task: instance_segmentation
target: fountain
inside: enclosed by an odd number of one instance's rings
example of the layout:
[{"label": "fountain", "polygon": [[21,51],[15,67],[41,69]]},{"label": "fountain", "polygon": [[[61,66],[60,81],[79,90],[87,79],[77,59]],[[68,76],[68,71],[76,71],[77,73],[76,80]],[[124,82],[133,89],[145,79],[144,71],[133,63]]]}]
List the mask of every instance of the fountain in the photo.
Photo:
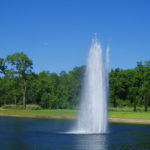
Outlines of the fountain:
[{"label": "fountain", "polygon": [[103,59],[101,46],[96,37],[95,37],[92,42],[92,46],[91,46],[88,58],[85,75],[83,91],[82,92],[82,100],[80,106],[80,110],[79,115],[77,120],[77,124],[75,128],[74,132],[84,134],[90,134],[105,133],[107,132],[108,120],[108,91],[109,87],[108,78],[109,55],[109,48],[107,48],[106,53],[106,57],[105,62]]}]

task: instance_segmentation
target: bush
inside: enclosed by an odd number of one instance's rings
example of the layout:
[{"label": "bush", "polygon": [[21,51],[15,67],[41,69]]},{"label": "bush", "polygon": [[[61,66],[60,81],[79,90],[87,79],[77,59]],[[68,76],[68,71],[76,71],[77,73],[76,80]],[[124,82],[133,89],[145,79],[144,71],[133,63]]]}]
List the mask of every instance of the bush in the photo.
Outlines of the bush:
[{"label": "bush", "polygon": [[25,108],[25,106],[23,105],[17,105],[11,104],[13,105],[4,105],[3,104],[2,109],[11,109],[20,110],[24,110]]},{"label": "bush", "polygon": [[42,109],[41,106],[40,106],[36,104],[29,104],[31,105],[26,105],[26,109],[29,110],[41,110]]},{"label": "bush", "polygon": [[113,108],[115,107],[111,107],[110,106],[109,111],[120,112],[132,112],[133,110],[133,108],[131,107],[119,107]]},{"label": "bush", "polygon": [[129,100],[125,100],[117,99],[116,102],[117,102],[117,106],[122,107],[131,106],[131,105]]},{"label": "bush", "polygon": [[26,104],[26,108],[24,105],[17,105],[11,104],[13,105],[4,105],[3,104],[2,109],[8,109],[21,110],[26,110],[24,109],[29,110],[40,110],[41,108],[41,106],[35,104],[27,105]]}]

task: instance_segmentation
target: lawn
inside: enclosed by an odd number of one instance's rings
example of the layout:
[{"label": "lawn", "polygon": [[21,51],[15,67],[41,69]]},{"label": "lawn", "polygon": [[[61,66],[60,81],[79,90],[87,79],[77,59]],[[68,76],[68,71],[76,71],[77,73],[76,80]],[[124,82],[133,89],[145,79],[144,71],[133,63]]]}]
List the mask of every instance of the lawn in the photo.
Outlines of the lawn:
[{"label": "lawn", "polygon": [[111,118],[115,118],[130,119],[150,119],[150,112],[118,112],[110,111],[109,113],[109,117]]},{"label": "lawn", "polygon": [[66,110],[68,109],[62,110],[64,109],[60,110],[62,109],[52,110],[45,109],[41,110],[5,110],[0,109],[0,115],[3,116],[3,115],[8,116],[6,115],[11,116],[25,116],[29,117],[27,116],[33,117],[31,116],[36,117],[51,117],[56,118],[54,117],[59,118],[57,117],[62,118],[60,117],[65,118],[72,118],[76,117],[77,113],[77,111],[75,110]]},{"label": "lawn", "polygon": [[[56,118],[54,117],[59,118],[75,118],[77,115],[77,110],[69,110],[67,109],[63,110],[65,109],[50,110],[46,109],[42,110],[8,110],[0,109],[0,115],[3,116],[3,115],[6,116],[23,116],[27,117],[25,116],[34,117],[51,117]],[[109,118],[116,118],[133,119],[150,119],[150,112],[122,112],[114,111],[110,111],[109,114]]]}]

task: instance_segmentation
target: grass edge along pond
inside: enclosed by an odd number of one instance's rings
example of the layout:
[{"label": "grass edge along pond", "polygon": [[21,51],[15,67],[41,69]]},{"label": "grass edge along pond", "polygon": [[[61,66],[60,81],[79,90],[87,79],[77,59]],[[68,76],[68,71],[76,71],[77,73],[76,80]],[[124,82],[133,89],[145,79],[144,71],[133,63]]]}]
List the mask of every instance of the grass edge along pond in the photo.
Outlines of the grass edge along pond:
[{"label": "grass edge along pond", "polygon": [[[0,109],[0,116],[8,116],[21,117],[25,117],[42,118],[51,118],[74,119],[77,117],[78,111],[76,110],[62,109],[48,110],[50,109],[34,110],[10,110]],[[150,124],[150,112],[121,112],[109,111],[109,121],[112,122],[116,122],[133,123],[143,123]]]},{"label": "grass edge along pond", "polygon": [[34,110],[10,110],[0,109],[0,116],[9,116],[24,117],[32,117],[47,118],[68,118],[72,119],[70,118],[75,118],[77,115],[77,110],[61,109],[56,109],[48,110],[50,109]]}]

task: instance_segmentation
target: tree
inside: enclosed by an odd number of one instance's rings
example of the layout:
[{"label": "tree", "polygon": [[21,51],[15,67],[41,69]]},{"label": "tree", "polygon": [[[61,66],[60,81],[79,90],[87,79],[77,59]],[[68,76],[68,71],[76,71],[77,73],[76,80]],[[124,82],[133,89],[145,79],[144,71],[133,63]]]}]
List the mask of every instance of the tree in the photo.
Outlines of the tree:
[{"label": "tree", "polygon": [[[59,79],[57,74],[55,73],[51,73],[49,77],[49,84],[47,89],[50,89],[48,90],[47,90],[47,93],[51,93],[50,94],[49,107],[53,109],[59,108],[58,107],[58,90],[57,92],[58,89]],[[49,92],[48,91],[51,91]]]},{"label": "tree", "polygon": [[26,91],[27,87],[26,82],[27,78],[27,74],[31,73],[32,69],[32,60],[29,59],[27,55],[22,52],[21,53],[17,53],[7,56],[7,59],[6,59],[8,62],[9,63],[13,66],[13,72],[18,75],[21,76],[21,77],[23,81],[24,86],[23,97],[23,105],[26,106]]},{"label": "tree", "polygon": [[6,77],[7,65],[6,67],[5,59],[1,58],[0,59],[0,73],[5,75]]},{"label": "tree", "polygon": [[68,108],[69,106],[68,100],[69,98],[69,86],[68,75],[65,71],[61,71],[59,75],[59,82],[57,92],[58,90],[58,99],[59,99],[58,103],[58,107],[61,109]]},{"label": "tree", "polygon": [[50,85],[49,77],[50,79],[50,73],[46,71],[42,71],[44,72],[39,73],[38,77],[35,83],[36,83],[34,86],[34,87],[36,90],[35,92],[37,93],[36,100],[37,103],[42,105],[42,107],[47,108],[51,107],[50,106],[49,98],[50,96],[50,88],[49,83]]},{"label": "tree", "polygon": [[149,111],[148,110],[148,107],[150,95],[150,61],[145,61],[144,66],[144,80],[143,84],[144,90],[144,98],[145,108],[145,112]]},{"label": "tree", "polygon": [[124,98],[123,97],[122,94],[123,96],[122,92],[123,94],[124,90],[121,78],[121,72],[123,71],[118,68],[115,68],[117,69],[111,71],[110,76],[110,82],[109,80],[110,86],[110,98],[112,103],[114,107],[117,107],[118,105],[118,103],[117,101],[118,99],[120,104],[120,99]]},{"label": "tree", "polygon": [[83,86],[82,83],[83,83],[83,79],[82,81],[84,74],[85,70],[85,66],[80,66],[82,67],[76,67],[71,71],[70,71],[68,75],[69,87],[69,92],[68,90],[69,94],[68,100],[69,102],[71,107],[69,108],[74,108],[79,104],[79,100],[81,95],[81,90]]},{"label": "tree", "polygon": [[137,78],[137,79],[136,83],[138,88],[138,98],[140,102],[140,105],[144,105],[143,104],[145,100],[145,97],[146,89],[144,85],[145,80],[144,82],[145,78],[144,80],[144,71],[145,71],[143,63],[140,61],[138,62],[137,63],[137,67],[135,68],[137,75],[136,74]]},{"label": "tree", "polygon": [[36,73],[32,72],[32,73],[27,75],[27,83],[25,84],[29,85],[27,87],[26,99],[26,103],[33,104],[39,104],[38,101],[39,103],[38,99],[39,101],[38,93],[37,95],[38,90],[37,85],[38,87],[38,75]]},{"label": "tree", "polygon": [[132,77],[130,81],[129,89],[128,96],[131,101],[132,104],[133,102],[133,109],[136,113],[136,108],[139,97],[138,94],[138,83],[137,85],[138,82],[137,73],[135,69],[133,70],[132,71],[132,75],[131,73]]}]

